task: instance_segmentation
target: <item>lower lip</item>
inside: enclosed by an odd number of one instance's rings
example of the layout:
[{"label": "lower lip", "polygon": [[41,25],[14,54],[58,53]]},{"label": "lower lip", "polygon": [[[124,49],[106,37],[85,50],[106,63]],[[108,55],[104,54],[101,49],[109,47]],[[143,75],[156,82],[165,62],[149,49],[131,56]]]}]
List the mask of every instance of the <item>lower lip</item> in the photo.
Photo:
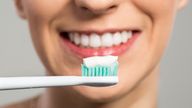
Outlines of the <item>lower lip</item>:
[{"label": "lower lip", "polygon": [[118,56],[128,51],[129,51],[129,50],[136,40],[140,33],[133,33],[132,39],[131,37],[126,43],[121,44],[117,46],[108,47],[104,48],[86,48],[80,47],[76,45],[69,40],[64,38],[61,38],[62,40],[63,45],[67,46],[70,50],[72,52],[81,58],[83,58],[93,56],[98,56],[111,55]]}]

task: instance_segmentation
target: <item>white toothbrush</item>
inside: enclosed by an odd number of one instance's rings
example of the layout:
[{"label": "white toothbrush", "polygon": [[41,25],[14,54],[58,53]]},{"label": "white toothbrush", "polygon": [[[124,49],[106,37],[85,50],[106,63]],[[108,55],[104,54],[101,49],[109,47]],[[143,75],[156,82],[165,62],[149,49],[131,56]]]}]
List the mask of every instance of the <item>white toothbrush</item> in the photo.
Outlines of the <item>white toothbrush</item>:
[{"label": "white toothbrush", "polygon": [[[110,63],[107,63],[107,65],[102,64],[98,63],[94,64],[88,66],[86,63],[91,63],[89,60],[89,58],[87,58],[82,66],[82,76],[45,76],[39,77],[41,76],[33,77],[1,77],[0,80],[0,90],[7,90],[22,89],[39,88],[50,87],[69,86],[81,85],[92,86],[101,87],[106,86],[110,86],[115,84],[118,83],[117,71],[118,67],[118,61],[117,63],[116,59],[111,61],[107,59]],[[95,58],[94,60],[92,56],[90,59],[92,61],[95,61]],[[100,58],[106,62],[104,58],[103,57],[99,57]],[[96,56],[97,61],[99,60],[98,57],[97,58]],[[104,57],[107,58],[112,58],[110,57]]]},{"label": "white toothbrush", "polygon": [[48,87],[65,86],[83,85],[92,86],[102,87],[103,86],[108,86],[116,84],[118,82],[118,78],[115,76],[97,77],[90,77],[72,76],[46,76],[44,77],[12,77],[0,78],[0,90],[6,90],[21,89],[38,88]]}]

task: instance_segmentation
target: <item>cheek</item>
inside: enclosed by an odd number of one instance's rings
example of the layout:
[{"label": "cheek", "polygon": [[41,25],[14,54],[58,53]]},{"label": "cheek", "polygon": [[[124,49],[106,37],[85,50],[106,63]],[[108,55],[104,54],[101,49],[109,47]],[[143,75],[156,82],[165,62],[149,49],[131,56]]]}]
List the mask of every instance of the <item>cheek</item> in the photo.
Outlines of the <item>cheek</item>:
[{"label": "cheek", "polygon": [[63,8],[64,7],[66,7],[65,4],[66,6],[69,0],[27,0],[22,3],[24,3],[24,7],[26,11],[27,18],[31,18],[32,17],[36,19],[41,19],[41,21],[44,20],[44,21],[48,20],[46,21],[53,19],[55,15],[56,16]]},{"label": "cheek", "polygon": [[[177,1],[178,0],[167,0],[161,1],[163,0],[132,0],[132,1],[143,14],[144,12],[146,16],[150,18],[151,22],[151,33],[152,35],[150,39],[149,39],[151,44],[153,44],[150,46],[156,47],[154,46],[161,47],[163,46],[163,48],[166,47],[166,44],[168,40],[170,33],[171,32],[174,19],[176,11]],[[151,48],[154,49],[158,49],[156,48]]]},{"label": "cheek", "polygon": [[152,17],[157,17],[155,18],[164,17],[167,15],[171,13],[173,13],[174,10],[176,6],[176,0],[133,0],[134,4],[138,6],[140,9],[141,10],[145,12],[147,14],[148,14]]}]

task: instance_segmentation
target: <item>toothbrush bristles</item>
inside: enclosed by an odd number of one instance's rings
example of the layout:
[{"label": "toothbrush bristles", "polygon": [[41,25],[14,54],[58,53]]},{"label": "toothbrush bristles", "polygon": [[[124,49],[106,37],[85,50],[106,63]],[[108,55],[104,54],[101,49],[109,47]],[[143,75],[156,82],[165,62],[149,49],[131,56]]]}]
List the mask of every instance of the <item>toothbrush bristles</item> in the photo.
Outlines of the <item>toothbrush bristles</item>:
[{"label": "toothbrush bristles", "polygon": [[82,76],[88,76],[89,77],[102,76],[100,77],[105,76],[117,76],[118,64],[117,62],[113,63],[111,65],[103,66],[99,65],[92,67],[88,67],[83,64],[82,64],[81,68],[82,66]]}]

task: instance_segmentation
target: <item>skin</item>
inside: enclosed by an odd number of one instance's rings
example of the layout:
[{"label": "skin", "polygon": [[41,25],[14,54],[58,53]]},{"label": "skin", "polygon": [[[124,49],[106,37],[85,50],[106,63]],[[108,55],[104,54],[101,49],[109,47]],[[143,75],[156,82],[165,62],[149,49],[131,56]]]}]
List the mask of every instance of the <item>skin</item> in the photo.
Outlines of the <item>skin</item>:
[{"label": "skin", "polygon": [[49,88],[40,96],[35,104],[37,104],[39,108],[59,108],[63,107],[70,108],[118,108],[116,107],[125,108],[153,108],[157,107],[157,98],[159,66],[159,62],[168,43],[172,29],[175,16],[178,10],[185,6],[188,0],[164,0],[166,1],[158,0],[92,0],[91,2],[88,0],[15,0],[16,6],[19,16],[28,22],[31,33],[32,40],[35,48],[40,58],[46,69],[47,75],[80,75],[80,64],[82,63],[82,59],[69,51],[67,47],[61,47],[58,33],[58,29],[73,30],[89,30],[91,29],[101,31],[107,29],[123,29],[133,27],[139,28],[142,32],[131,48],[123,54],[119,56],[119,76],[120,81],[117,85],[109,87],[99,88],[83,86],[56,88]]}]

